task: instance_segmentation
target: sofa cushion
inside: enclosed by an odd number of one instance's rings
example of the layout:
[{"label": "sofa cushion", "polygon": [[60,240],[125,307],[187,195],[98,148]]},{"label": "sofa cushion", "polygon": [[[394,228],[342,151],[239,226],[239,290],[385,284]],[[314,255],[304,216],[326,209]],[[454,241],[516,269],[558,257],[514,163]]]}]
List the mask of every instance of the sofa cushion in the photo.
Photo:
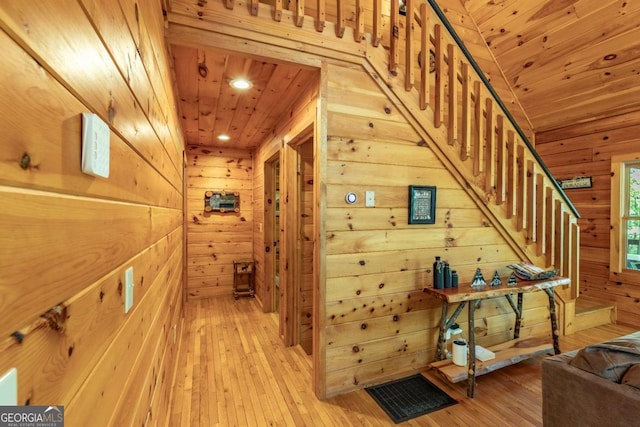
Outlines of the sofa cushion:
[{"label": "sofa cushion", "polygon": [[621,384],[624,384],[640,389],[640,364],[635,364],[628,368],[621,381]]},{"label": "sofa cushion", "polygon": [[585,347],[578,352],[575,357],[571,360],[570,365],[618,383],[620,383],[627,370],[633,365],[640,363],[640,337],[631,337],[627,336],[606,342]]}]

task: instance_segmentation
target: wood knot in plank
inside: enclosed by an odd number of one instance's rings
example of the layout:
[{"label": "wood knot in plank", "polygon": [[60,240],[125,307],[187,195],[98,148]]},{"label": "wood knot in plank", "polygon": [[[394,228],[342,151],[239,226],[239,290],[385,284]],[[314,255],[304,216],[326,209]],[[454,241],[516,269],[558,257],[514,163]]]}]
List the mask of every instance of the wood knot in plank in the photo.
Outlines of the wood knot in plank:
[{"label": "wood knot in plank", "polygon": [[65,328],[65,324],[67,316],[67,310],[65,306],[59,305],[52,308],[41,316],[47,321],[48,325],[51,329],[56,331],[63,332]]},{"label": "wood knot in plank", "polygon": [[25,337],[25,335],[21,332],[19,331],[15,331],[12,335],[13,339],[14,337],[18,343],[22,343]]},{"label": "wood knot in plank", "polygon": [[198,66],[198,72],[201,77],[206,78],[208,74],[208,68],[205,63],[199,63]]},{"label": "wood knot in plank", "polygon": [[21,159],[20,163],[20,167],[24,170],[28,169],[29,168],[31,163],[31,159],[28,153],[24,153]]}]

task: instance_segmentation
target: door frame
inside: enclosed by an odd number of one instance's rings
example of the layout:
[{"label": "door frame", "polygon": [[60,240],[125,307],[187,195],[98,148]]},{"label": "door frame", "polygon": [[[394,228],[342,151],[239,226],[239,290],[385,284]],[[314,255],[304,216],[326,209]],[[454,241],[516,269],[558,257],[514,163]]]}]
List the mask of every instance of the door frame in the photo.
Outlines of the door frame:
[{"label": "door frame", "polygon": [[300,214],[300,196],[301,186],[299,145],[314,139],[314,123],[311,123],[283,147],[280,166],[280,245],[280,311],[279,332],[285,345],[290,346],[297,345],[300,340],[300,321],[299,317],[300,295],[299,285],[302,274],[302,254],[300,244],[302,225]]},{"label": "door frame", "polygon": [[276,162],[280,163],[280,171],[281,169],[281,152],[277,151],[263,163],[264,183],[264,220],[263,241],[265,254],[264,261],[264,274],[265,296],[263,303],[263,312],[274,312],[276,308],[275,265],[275,249],[273,244],[276,239],[275,223],[276,203],[276,189],[275,182],[277,178],[281,182],[281,176],[276,176],[275,166]]}]

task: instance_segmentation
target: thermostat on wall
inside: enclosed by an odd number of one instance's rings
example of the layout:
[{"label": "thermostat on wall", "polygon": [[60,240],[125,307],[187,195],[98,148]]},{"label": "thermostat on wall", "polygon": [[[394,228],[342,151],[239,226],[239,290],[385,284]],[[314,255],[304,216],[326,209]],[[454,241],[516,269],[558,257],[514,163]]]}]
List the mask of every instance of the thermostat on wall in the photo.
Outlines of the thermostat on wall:
[{"label": "thermostat on wall", "polygon": [[110,165],[109,163],[110,151],[110,131],[108,125],[95,114],[83,113],[82,128],[82,172],[88,174],[100,177],[108,178]]}]

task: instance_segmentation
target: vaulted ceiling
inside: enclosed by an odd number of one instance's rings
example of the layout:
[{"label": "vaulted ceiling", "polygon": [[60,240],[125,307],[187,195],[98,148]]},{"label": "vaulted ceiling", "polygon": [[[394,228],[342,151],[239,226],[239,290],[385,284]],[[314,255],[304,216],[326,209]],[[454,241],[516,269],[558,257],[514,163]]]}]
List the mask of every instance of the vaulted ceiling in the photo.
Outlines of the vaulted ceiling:
[{"label": "vaulted ceiling", "polygon": [[[495,60],[501,73],[517,98],[534,130],[538,132],[640,109],[640,1],[621,0],[443,0],[438,2],[467,12],[466,25],[486,43],[483,61]],[[251,148],[262,142],[280,116],[295,100],[299,88],[309,82],[317,71],[289,63],[239,56],[211,48],[182,46],[178,43],[172,45],[183,126],[187,144],[208,145],[230,145],[241,148]],[[247,92],[237,92],[227,84],[230,80],[241,75],[250,77],[255,85]],[[442,6],[454,26],[462,19]],[[215,138],[219,133],[228,133],[232,140],[223,144]]]},{"label": "vaulted ceiling", "polygon": [[623,113],[640,109],[640,2],[624,0],[460,0],[476,24],[495,59],[524,109],[536,132],[565,126],[570,124]]}]

